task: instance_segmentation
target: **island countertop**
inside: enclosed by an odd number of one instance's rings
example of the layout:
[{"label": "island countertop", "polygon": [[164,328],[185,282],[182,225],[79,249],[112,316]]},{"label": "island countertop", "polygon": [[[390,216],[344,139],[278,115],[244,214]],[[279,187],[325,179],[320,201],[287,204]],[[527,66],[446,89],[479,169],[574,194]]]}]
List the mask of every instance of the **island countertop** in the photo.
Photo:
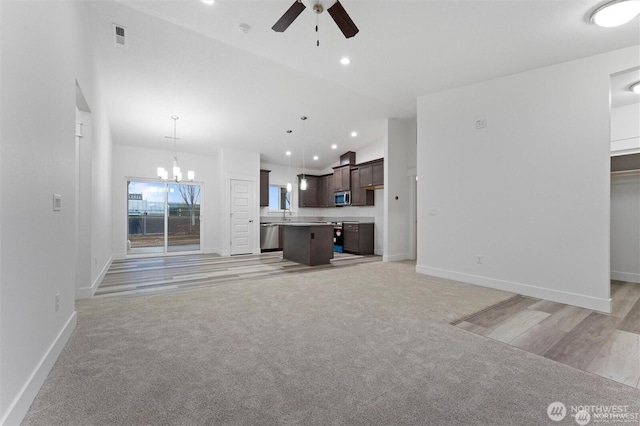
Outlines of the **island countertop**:
[{"label": "island countertop", "polygon": [[278,225],[287,226],[300,226],[304,227],[317,226],[328,226],[332,227],[335,226],[331,223],[328,224],[323,222],[278,222]]}]

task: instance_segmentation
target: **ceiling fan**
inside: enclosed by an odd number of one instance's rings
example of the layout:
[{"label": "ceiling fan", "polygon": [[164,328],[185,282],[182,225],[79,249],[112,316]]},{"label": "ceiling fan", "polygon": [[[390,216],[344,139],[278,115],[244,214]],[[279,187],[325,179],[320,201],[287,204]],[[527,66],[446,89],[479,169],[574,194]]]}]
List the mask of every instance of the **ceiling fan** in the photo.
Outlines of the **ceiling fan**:
[{"label": "ceiling fan", "polygon": [[[331,6],[327,10],[335,22],[346,38],[350,38],[356,35],[360,31],[358,29],[339,1],[338,0]],[[273,26],[272,29],[277,32],[284,32],[291,24],[302,12],[306,7],[302,2],[302,0],[296,0],[293,4]],[[320,3],[316,3],[313,7],[314,12],[317,14],[323,13],[324,9]]]}]

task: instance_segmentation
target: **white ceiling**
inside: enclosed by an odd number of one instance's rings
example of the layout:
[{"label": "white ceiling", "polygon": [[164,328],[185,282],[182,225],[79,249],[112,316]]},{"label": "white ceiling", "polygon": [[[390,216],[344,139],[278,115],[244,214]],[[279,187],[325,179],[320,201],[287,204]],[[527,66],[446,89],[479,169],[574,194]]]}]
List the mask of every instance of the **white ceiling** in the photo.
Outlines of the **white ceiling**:
[{"label": "white ceiling", "polygon": [[[147,1],[147,0],[91,1],[93,37],[100,76],[105,87],[107,112],[115,142],[161,149],[172,149],[172,141],[163,137],[173,133],[172,115],[178,115],[178,151],[215,155],[222,146],[261,151],[262,162],[286,164],[287,129],[292,129],[293,164],[302,162],[301,143],[305,139],[306,165],[320,170],[335,163],[340,154],[369,144],[383,137],[385,117],[415,118],[417,96],[638,44],[640,40],[640,24],[637,18],[625,26],[608,30],[588,23],[589,13],[603,2],[596,0],[472,0],[384,1],[342,0],[343,5],[361,31],[354,38],[345,39],[327,12],[317,16],[311,11],[312,1],[303,0],[308,7],[284,33],[276,33],[270,28],[294,1],[290,0],[219,0],[211,7],[198,0]],[[127,47],[114,44],[112,22],[127,27]],[[316,47],[315,19],[319,21],[320,47]],[[343,55],[351,58],[351,64],[345,67],[338,62]],[[252,27],[246,35],[237,28],[244,22]],[[320,0],[326,9],[334,0]],[[310,159],[315,153],[321,158],[315,163]],[[303,127],[300,115],[309,116]],[[339,145],[336,151],[329,149],[332,143]],[[353,130],[358,132],[356,139],[349,136]]]}]

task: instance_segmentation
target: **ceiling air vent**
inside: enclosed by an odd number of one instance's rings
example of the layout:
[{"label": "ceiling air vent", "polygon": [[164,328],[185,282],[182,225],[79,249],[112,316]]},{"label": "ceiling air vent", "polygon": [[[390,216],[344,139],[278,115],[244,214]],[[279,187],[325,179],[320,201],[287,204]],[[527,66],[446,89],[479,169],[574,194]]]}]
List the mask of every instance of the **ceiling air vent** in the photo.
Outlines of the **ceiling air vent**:
[{"label": "ceiling air vent", "polygon": [[124,46],[126,45],[125,31],[125,27],[121,26],[122,25],[113,24],[114,32],[114,42],[117,44]]}]

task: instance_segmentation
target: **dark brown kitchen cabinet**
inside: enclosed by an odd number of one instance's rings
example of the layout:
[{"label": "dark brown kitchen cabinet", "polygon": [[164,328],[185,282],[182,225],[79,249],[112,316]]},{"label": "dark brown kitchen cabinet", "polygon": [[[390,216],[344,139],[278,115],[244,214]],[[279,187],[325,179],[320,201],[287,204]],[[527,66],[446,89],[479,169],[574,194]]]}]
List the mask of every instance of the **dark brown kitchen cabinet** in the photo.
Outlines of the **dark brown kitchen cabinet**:
[{"label": "dark brown kitchen cabinet", "polygon": [[343,248],[344,252],[363,255],[374,253],[374,223],[355,223],[343,222]]},{"label": "dark brown kitchen cabinet", "polygon": [[307,182],[307,190],[301,190],[300,186],[303,175],[298,175],[298,207],[320,207],[320,203],[319,198],[321,190],[319,189],[320,183],[320,176],[305,175]]},{"label": "dark brown kitchen cabinet", "polygon": [[269,206],[269,176],[270,170],[266,170],[260,169],[260,207]]},{"label": "dark brown kitchen cabinet", "polygon": [[384,186],[384,159],[380,159],[358,165],[360,173],[360,187],[368,188],[373,187],[380,187]]},{"label": "dark brown kitchen cabinet", "polygon": [[320,177],[320,185],[321,189],[320,196],[320,207],[334,207],[334,193],[333,174],[328,174]]},{"label": "dark brown kitchen cabinet", "polygon": [[333,181],[334,191],[349,191],[351,188],[350,179],[351,181],[351,165],[347,165],[334,168]]},{"label": "dark brown kitchen cabinet", "polygon": [[360,173],[359,169],[351,169],[351,184],[352,188],[351,193],[351,206],[373,206],[375,202],[374,199],[375,195],[375,191],[368,190],[365,188],[361,187],[360,180]]}]

